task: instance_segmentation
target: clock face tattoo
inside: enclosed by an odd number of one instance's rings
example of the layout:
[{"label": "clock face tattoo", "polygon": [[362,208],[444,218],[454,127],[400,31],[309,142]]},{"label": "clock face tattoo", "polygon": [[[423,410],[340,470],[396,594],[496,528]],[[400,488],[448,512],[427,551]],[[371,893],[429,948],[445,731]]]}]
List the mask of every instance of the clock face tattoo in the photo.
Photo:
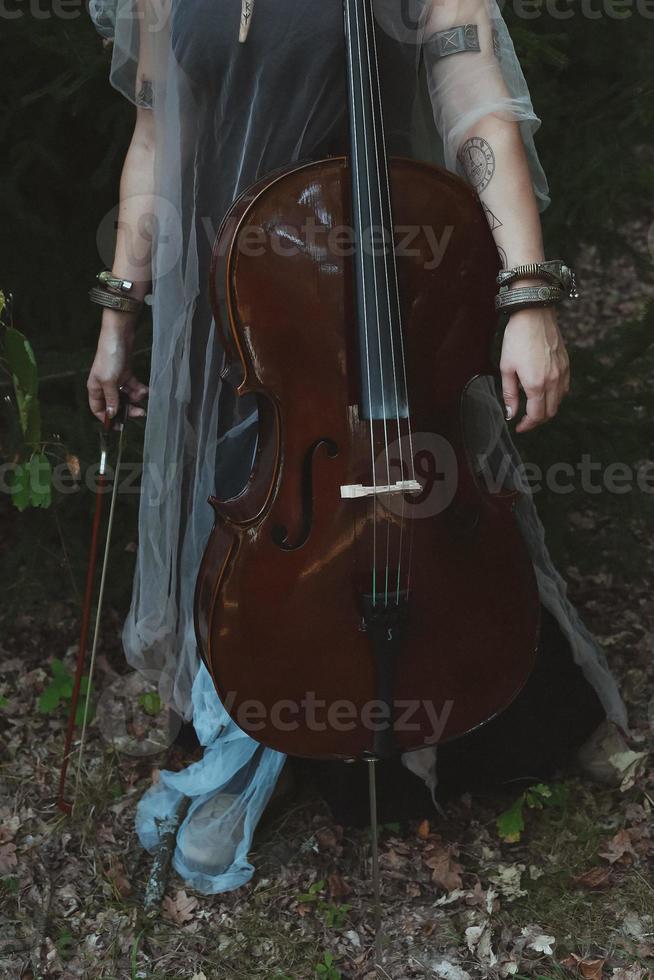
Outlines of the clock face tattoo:
[{"label": "clock face tattoo", "polygon": [[457,155],[459,163],[475,190],[480,193],[487,187],[495,172],[495,155],[489,143],[483,137],[474,137],[467,140],[462,146]]}]

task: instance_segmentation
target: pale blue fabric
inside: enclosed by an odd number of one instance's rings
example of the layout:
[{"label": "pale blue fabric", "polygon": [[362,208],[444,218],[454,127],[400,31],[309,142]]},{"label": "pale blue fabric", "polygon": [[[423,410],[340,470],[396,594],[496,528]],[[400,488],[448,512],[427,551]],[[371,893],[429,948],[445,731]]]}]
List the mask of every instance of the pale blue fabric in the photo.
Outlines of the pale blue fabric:
[{"label": "pale blue fabric", "polygon": [[[216,693],[210,674],[203,663],[196,676],[192,691],[194,727],[200,741],[205,747],[203,758],[180,772],[161,770],[159,783],[146,792],[139,802],[136,815],[136,830],[141,843],[150,853],[155,850],[159,841],[160,822],[172,818],[184,795],[191,799],[189,810],[179,830],[172,866],[189,886],[204,894],[216,894],[237,888],[249,881],[255,871],[248,858],[255,830],[262,813],[272,794],[286,757],[281,753],[264,747],[240,730],[227,714]],[[217,818],[203,815],[201,807],[214,805],[220,793],[234,795],[232,806]],[[198,855],[198,842],[203,852]]]}]

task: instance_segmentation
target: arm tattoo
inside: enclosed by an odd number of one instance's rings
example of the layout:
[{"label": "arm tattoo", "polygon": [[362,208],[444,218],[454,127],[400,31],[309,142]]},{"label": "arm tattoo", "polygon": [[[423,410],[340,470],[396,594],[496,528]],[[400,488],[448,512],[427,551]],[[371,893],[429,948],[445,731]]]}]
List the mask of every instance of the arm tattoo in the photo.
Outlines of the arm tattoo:
[{"label": "arm tattoo", "polygon": [[[478,33],[478,25],[470,23],[438,31],[425,40],[424,45],[430,46],[433,58],[443,58],[456,53],[473,52],[480,52],[481,48]],[[498,60],[501,55],[501,47],[498,29],[492,26],[491,31],[493,53]]]},{"label": "arm tattoo", "polygon": [[481,137],[472,137],[464,142],[457,155],[457,159],[462,171],[466,176],[478,194],[484,191],[490,182],[495,172],[495,155],[488,141]]},{"label": "arm tattoo", "polygon": [[502,263],[502,268],[506,269],[508,266],[507,254],[503,248],[497,245],[497,250]]},{"label": "arm tattoo", "polygon": [[481,51],[478,36],[478,27],[474,24],[465,24],[448,29],[438,31],[424,42],[433,47],[433,53],[436,58],[443,58],[452,54],[470,51]]},{"label": "arm tattoo", "polygon": [[482,207],[485,213],[488,220],[491,231],[494,231],[498,228],[502,227],[503,223],[490,209],[486,204],[482,203]]},{"label": "arm tattoo", "polygon": [[137,106],[147,108],[153,108],[153,88],[152,83],[149,79],[144,78],[140,89],[136,97],[136,102]]}]

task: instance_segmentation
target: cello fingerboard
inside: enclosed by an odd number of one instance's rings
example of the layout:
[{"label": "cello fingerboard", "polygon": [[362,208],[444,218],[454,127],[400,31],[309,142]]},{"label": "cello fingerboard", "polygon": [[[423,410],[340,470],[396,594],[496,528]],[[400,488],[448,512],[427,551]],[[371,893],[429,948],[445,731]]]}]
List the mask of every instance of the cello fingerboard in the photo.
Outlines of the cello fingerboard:
[{"label": "cello fingerboard", "polygon": [[390,419],[407,418],[409,413],[393,226],[390,186],[378,66],[374,16],[370,0],[346,0],[344,5],[348,74],[351,159],[352,211],[355,247],[354,261],[357,307],[357,329],[361,384],[360,417],[364,419]]}]

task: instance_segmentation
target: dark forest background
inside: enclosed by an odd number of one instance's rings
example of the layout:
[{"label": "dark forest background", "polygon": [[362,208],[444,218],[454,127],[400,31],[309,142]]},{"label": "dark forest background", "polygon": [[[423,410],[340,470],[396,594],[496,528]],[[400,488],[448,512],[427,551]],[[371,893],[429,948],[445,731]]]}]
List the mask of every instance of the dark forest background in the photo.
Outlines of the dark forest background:
[{"label": "dark forest background", "polygon": [[[629,290],[628,316],[618,315],[594,335],[576,343],[573,321],[570,345],[576,386],[558,420],[519,442],[523,455],[540,462],[578,459],[583,452],[633,465],[652,456],[652,307],[637,309],[639,289],[652,282],[652,255],[646,239],[652,224],[654,81],[652,76],[654,20],[623,4],[630,16],[585,16],[579,4],[560,0],[556,10],[573,13],[567,20],[530,5],[539,14],[526,21],[508,3],[504,9],[542,124],[536,143],[551,186],[552,204],[543,216],[547,255],[574,261],[591,246],[598,273],[593,287],[620,300],[620,290]],[[90,305],[86,293],[102,263],[95,244],[98,224],[116,203],[120,171],[133,126],[134,108],[108,84],[110,49],[102,43],[82,5],[67,20],[52,15],[46,6],[33,6],[40,17],[17,5],[19,15],[0,24],[0,71],[2,75],[0,289],[13,296],[13,325],[29,337],[39,365],[42,438],[53,462],[72,455],[85,467],[98,459],[98,429],[87,408],[85,384],[99,325],[99,309]],[[7,493],[0,494],[0,526],[3,601],[12,609],[36,607],[43,599],[80,599],[94,495],[85,491],[54,496],[50,506],[17,511]],[[611,567],[611,573],[628,578],[640,569],[652,497],[639,493],[586,500],[581,492],[570,498],[543,495],[539,501],[556,561],[587,570]],[[121,608],[129,597],[138,498],[133,495],[119,502],[110,597]],[[22,449],[10,377],[1,373],[0,459],[15,460]],[[137,368],[147,378],[149,330],[146,322],[139,328]],[[128,458],[138,461],[141,424],[132,425]],[[619,269],[629,269],[628,285],[617,276]]]}]

